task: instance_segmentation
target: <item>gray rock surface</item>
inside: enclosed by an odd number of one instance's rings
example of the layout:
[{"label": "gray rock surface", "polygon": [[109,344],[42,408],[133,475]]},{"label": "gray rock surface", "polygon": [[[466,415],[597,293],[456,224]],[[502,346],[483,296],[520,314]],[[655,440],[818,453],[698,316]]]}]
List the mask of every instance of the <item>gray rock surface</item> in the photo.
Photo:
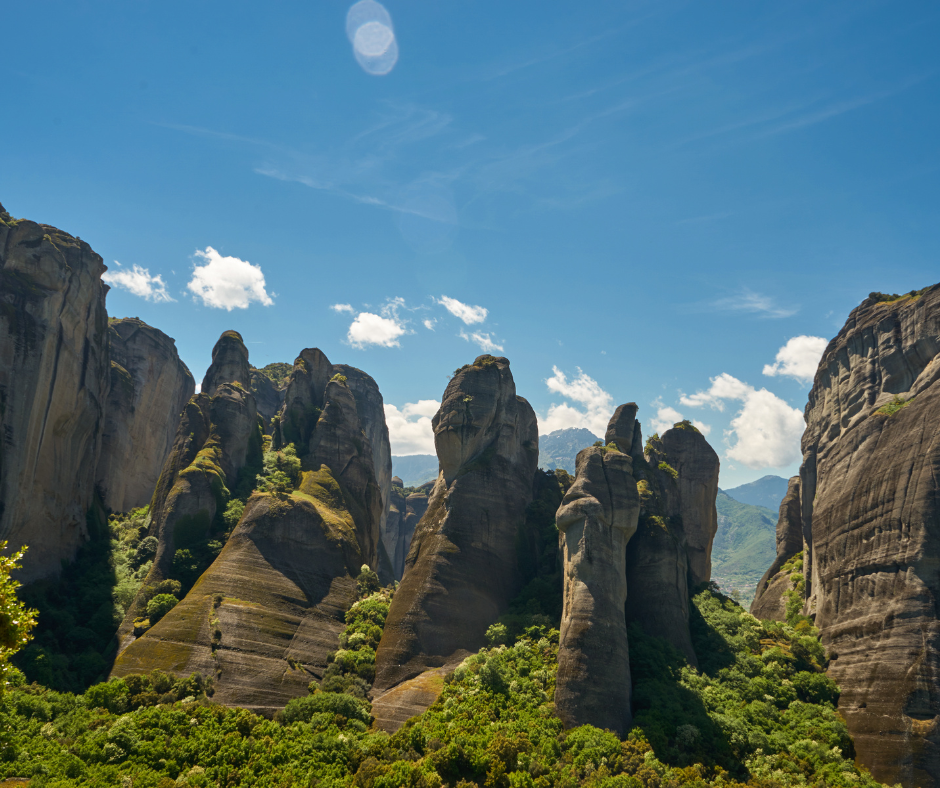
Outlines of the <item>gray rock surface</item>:
[{"label": "gray rock surface", "polygon": [[[613,730],[621,735],[629,729],[632,720],[629,651],[624,611],[628,592],[625,569],[626,548],[637,527],[640,504],[630,456],[619,451],[588,447],[578,454],[575,480],[563,499],[556,518],[564,564],[564,609],[561,623],[555,696],[555,710],[568,728],[588,724]],[[624,422],[622,410],[618,408],[607,434]],[[632,443],[633,417],[626,426]]]},{"label": "gray rock surface", "polygon": [[485,642],[485,631],[507,607],[520,588],[521,578],[516,555],[517,536],[533,493],[533,481],[538,455],[538,438],[535,414],[528,402],[517,395],[507,359],[482,356],[459,370],[447,386],[440,409],[433,419],[436,447],[441,471],[411,544],[402,581],[392,603],[377,655],[375,690],[378,696],[412,678],[478,650]]},{"label": "gray rock surface", "polygon": [[63,560],[71,560],[88,535],[85,515],[93,504],[95,472],[99,460],[111,375],[107,336],[108,329],[105,299],[108,288],[100,279],[106,269],[101,258],[86,243],[55,228],[12,218],[0,205],[0,428],[0,538],[9,542],[10,550],[29,545],[19,578],[25,582],[59,573]]},{"label": "gray rock surface", "polygon": [[165,461],[173,445],[182,410],[194,393],[195,382],[191,373],[179,357],[173,339],[136,318],[110,319],[108,332],[111,364],[111,383],[104,424],[102,449],[97,467],[96,481],[106,507],[115,512],[123,512],[149,504]]},{"label": "gray rock surface", "polygon": [[250,390],[251,382],[251,369],[248,359],[248,351],[240,334],[235,331],[225,331],[215,345],[212,352],[212,362],[206,373],[201,385],[200,392],[211,397],[216,395],[219,384],[228,384]]},{"label": "gray rock surface", "polygon": [[274,417],[278,414],[284,404],[284,388],[276,385],[263,371],[254,368],[250,369],[250,378],[251,382],[250,389],[255,398],[258,412],[264,420],[266,434],[270,434],[272,430]]},{"label": "gray rock surface", "polygon": [[800,477],[806,587],[805,613],[813,615],[832,658],[827,672],[842,688],[839,707],[853,736],[858,757],[879,781],[935,788],[940,782],[940,631],[936,603],[940,592],[940,443],[936,438],[940,414],[940,284],[915,294],[890,299],[875,294],[854,310],[821,359],[808,400]]}]

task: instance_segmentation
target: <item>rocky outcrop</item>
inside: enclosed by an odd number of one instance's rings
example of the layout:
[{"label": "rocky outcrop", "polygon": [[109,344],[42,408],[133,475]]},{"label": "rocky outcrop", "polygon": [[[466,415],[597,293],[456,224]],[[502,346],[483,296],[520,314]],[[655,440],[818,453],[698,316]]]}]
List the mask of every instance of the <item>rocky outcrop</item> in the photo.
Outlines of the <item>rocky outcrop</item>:
[{"label": "rocky outcrop", "polygon": [[844,327],[826,349],[817,371],[807,406],[800,482],[806,597],[805,612],[814,617],[831,658],[828,673],[842,688],[839,707],[853,736],[858,757],[879,781],[929,787],[940,785],[940,624],[936,608],[940,589],[940,442],[936,439],[940,413],[940,284],[905,296],[873,294],[851,313]]},{"label": "rocky outcrop", "polygon": [[485,644],[485,631],[507,607],[520,588],[521,578],[517,557],[517,538],[530,502],[538,455],[538,439],[535,415],[527,401],[517,396],[508,360],[484,355],[457,371],[447,387],[440,409],[432,421],[441,471],[411,543],[402,582],[392,602],[377,656],[374,714],[380,718],[383,692],[429,671],[461,659]]},{"label": "rocky outcrop", "polygon": [[283,406],[284,400],[284,388],[278,386],[261,370],[253,368],[250,371],[250,389],[255,398],[258,412],[264,420],[265,434],[271,434],[275,417]]},{"label": "rocky outcrop", "polygon": [[785,593],[790,589],[789,573],[780,574],[781,567],[788,561],[803,550],[803,538],[801,508],[800,477],[796,476],[789,479],[787,491],[780,505],[776,533],[776,558],[757,585],[757,590],[749,612],[758,618],[784,621],[786,617]]},{"label": "rocky outcrop", "polygon": [[[120,654],[114,668],[115,676],[159,668],[182,675],[198,669],[216,677],[216,701],[269,713],[306,692],[311,679],[321,677],[344,625],[345,613],[357,598],[356,578],[363,564],[377,567],[382,498],[374,467],[375,457],[390,456],[381,397],[372,378],[350,367],[334,367],[319,350],[308,349],[298,357],[286,389],[286,402],[276,422],[276,442],[294,444],[306,469],[297,490],[277,493],[255,492],[222,551],[181,602]],[[213,403],[239,387],[220,382]]]},{"label": "rocky outcrop", "polygon": [[345,365],[332,365],[320,349],[304,349],[297,359],[285,392],[285,401],[280,417],[280,442],[294,444],[306,467],[317,468],[323,463],[332,469],[343,490],[358,531],[364,561],[374,568],[378,567],[379,543],[387,511],[391,474],[391,454],[382,396],[375,381],[361,370]]},{"label": "rocky outcrop", "polygon": [[100,257],[86,243],[55,228],[25,220],[16,221],[0,206],[0,463],[0,538],[8,541],[11,549],[29,545],[20,577],[25,582],[58,573],[63,560],[70,560],[87,537],[86,514],[93,503],[96,466],[99,460],[111,374],[108,349],[105,298],[108,288],[100,280],[106,269]]},{"label": "rocky outcrop", "polygon": [[428,496],[426,492],[417,491],[405,496],[401,479],[393,476],[390,491],[390,503],[385,527],[383,531],[382,538],[391,563],[394,580],[400,580],[404,574],[405,561],[416,526],[428,508]]},{"label": "rocky outcrop", "polygon": [[[589,724],[613,730],[621,735],[629,729],[632,719],[630,708],[631,688],[629,653],[624,607],[628,592],[625,569],[626,547],[637,528],[640,502],[630,456],[615,449],[596,447],[582,450],[577,456],[575,481],[563,499],[556,518],[564,564],[564,606],[560,632],[555,699],[555,710],[567,727]],[[632,442],[632,424],[636,411],[630,417],[628,447]]]},{"label": "rocky outcrop", "polygon": [[[213,363],[203,382],[203,391],[189,401],[183,411],[173,448],[165,464],[151,502],[148,536],[156,537],[157,545],[152,567],[144,583],[144,588],[170,578],[176,550],[186,549],[207,539],[238,480],[239,472],[248,462],[260,466],[261,428],[252,394],[237,381],[240,374],[247,380],[247,350],[237,332],[229,331],[223,334],[213,351]],[[133,642],[134,619],[141,614],[141,595],[129,608],[118,634],[121,650]],[[224,379],[229,373],[236,378],[230,382]]]},{"label": "rocky outcrop", "polygon": [[173,339],[135,317],[109,320],[110,374],[111,382],[106,411],[101,454],[97,466],[96,481],[106,507],[115,512],[122,512],[149,504],[164,463],[172,447],[183,408],[194,393],[194,378],[180,359]]},{"label": "rocky outcrop", "polygon": [[344,615],[357,598],[356,577],[363,559],[355,537],[356,529],[337,482],[328,468],[306,473],[299,489],[286,497],[256,493],[222,552],[184,600],[119,656],[113,675],[146,672],[156,668],[184,676],[196,670],[214,678],[216,689],[213,701],[247,708],[269,715],[293,698],[305,695],[311,679],[320,679],[344,626]]},{"label": "rocky outcrop", "polygon": [[647,633],[666,639],[693,664],[697,664],[689,628],[689,594],[699,585],[710,580],[711,545],[717,528],[716,498],[719,467],[718,456],[697,429],[687,422],[680,422],[658,439],[654,436],[640,453],[642,439],[637,421],[632,448],[642,507],[637,531],[627,548],[627,581],[630,592],[626,608],[626,620],[638,622]]}]

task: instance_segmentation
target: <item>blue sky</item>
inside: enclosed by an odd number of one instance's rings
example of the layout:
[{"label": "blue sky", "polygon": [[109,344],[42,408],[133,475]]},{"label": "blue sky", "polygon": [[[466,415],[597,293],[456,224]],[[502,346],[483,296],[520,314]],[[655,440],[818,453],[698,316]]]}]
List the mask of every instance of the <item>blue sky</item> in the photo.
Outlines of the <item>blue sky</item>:
[{"label": "blue sky", "polygon": [[[704,424],[722,459],[722,487],[795,470],[802,409],[821,340],[831,338],[868,291],[903,292],[939,281],[940,6],[931,2],[693,2],[499,3],[486,0],[385,2],[398,59],[385,75],[374,76],[346,34],[348,2],[288,3],[36,2],[3,9],[4,122],[0,134],[0,200],[13,215],[55,225],[87,240],[111,268],[110,314],[138,316],[174,337],[184,360],[200,380],[218,334],[232,327],[243,333],[254,365],[293,360],[302,347],[318,346],[334,361],[357,365],[375,377],[389,406],[394,450],[407,454],[427,445],[427,421],[453,370],[491,346],[511,359],[518,392],[533,404],[544,427],[600,424],[620,401],[638,401],[645,431],[680,414]],[[359,47],[390,53],[382,27]]]}]

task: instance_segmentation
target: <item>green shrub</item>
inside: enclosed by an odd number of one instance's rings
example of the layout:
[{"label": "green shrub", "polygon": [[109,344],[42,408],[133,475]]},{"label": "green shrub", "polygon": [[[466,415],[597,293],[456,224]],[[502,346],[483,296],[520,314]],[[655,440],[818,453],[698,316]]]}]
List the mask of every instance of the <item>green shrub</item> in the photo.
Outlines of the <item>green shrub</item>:
[{"label": "green shrub", "polygon": [[354,719],[366,724],[371,723],[371,715],[362,702],[347,694],[327,692],[317,692],[308,696],[291,700],[284,709],[283,716],[284,723],[289,725],[296,722],[309,722],[314,714],[325,712],[334,715],[339,715],[347,719]]},{"label": "green shrub", "polygon": [[178,604],[179,600],[176,596],[166,593],[155,595],[147,604],[147,614],[150,621],[151,625],[155,624]]},{"label": "green shrub", "polygon": [[880,408],[875,412],[878,414],[890,417],[895,415],[912,402],[914,397],[906,400],[897,395],[895,395],[891,401]]}]

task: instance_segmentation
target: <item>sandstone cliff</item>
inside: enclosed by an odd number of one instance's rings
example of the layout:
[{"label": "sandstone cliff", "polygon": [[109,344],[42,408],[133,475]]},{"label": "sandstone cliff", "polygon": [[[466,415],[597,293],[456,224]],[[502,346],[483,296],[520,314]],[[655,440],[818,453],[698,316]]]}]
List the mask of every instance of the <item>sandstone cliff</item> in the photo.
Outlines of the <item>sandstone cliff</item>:
[{"label": "sandstone cliff", "polygon": [[936,610],[940,589],[940,442],[936,439],[940,413],[940,284],[899,298],[875,293],[852,312],[843,328],[827,348],[818,367],[806,410],[800,485],[807,615],[813,615],[831,659],[828,673],[842,688],[839,706],[853,736],[860,759],[880,781],[929,787],[940,785],[940,626]]},{"label": "sandstone cliff", "polygon": [[394,597],[376,659],[376,693],[381,693],[424,672],[457,661],[484,645],[486,628],[497,620],[521,586],[517,555],[517,540],[532,493],[538,453],[536,416],[527,401],[517,396],[508,360],[485,355],[457,371],[447,387],[440,409],[432,421],[441,471],[411,543],[402,584]]},{"label": "sandstone cliff", "polygon": [[697,664],[689,629],[689,594],[700,584],[709,581],[711,546],[717,527],[716,497],[719,468],[718,456],[692,424],[681,422],[658,438],[654,435],[647,443],[643,453],[638,452],[642,442],[637,421],[633,440],[634,472],[638,480],[642,510],[636,534],[628,545],[626,571],[629,594],[626,609],[627,620],[637,622],[650,634],[665,638],[693,664]]},{"label": "sandstone cliff", "polygon": [[27,581],[58,573],[62,560],[70,560],[87,536],[86,513],[92,503],[111,375],[107,340],[106,287],[100,277],[106,269],[100,257],[86,243],[55,228],[25,220],[14,220],[0,207],[0,427],[0,539],[8,540],[12,549],[29,545],[20,578]]},{"label": "sandstone cliff", "polygon": [[786,619],[786,603],[785,594],[791,587],[788,573],[780,573],[781,567],[803,550],[803,537],[801,508],[800,477],[796,476],[789,479],[787,491],[780,505],[776,533],[776,558],[759,582],[750,610],[753,615],[762,619],[770,619],[782,621]]},{"label": "sandstone cliff", "polygon": [[183,408],[194,393],[194,379],[178,355],[173,339],[136,318],[109,320],[108,336],[111,362],[110,377],[111,381],[96,479],[106,507],[115,512],[122,512],[149,504],[164,463],[172,447]]},{"label": "sandstone cliff", "polygon": [[[156,539],[156,550],[152,566],[141,593],[146,593],[147,587],[173,577],[173,564],[177,550],[188,549],[206,540],[216,524],[242,469],[250,461],[259,465],[261,446],[261,431],[253,397],[239,381],[249,381],[248,354],[240,335],[233,331],[226,331],[213,349],[213,363],[203,380],[203,390],[191,399],[184,408],[172,450],[165,463],[150,506],[148,535]],[[121,650],[127,648],[134,638],[134,619],[141,615],[142,598],[141,594],[130,607],[118,633]]]},{"label": "sandstone cliff", "polygon": [[595,447],[582,450],[576,459],[576,479],[563,500],[556,519],[564,565],[564,605],[560,634],[554,708],[567,727],[589,724],[613,730],[623,736],[632,722],[629,653],[624,607],[628,594],[625,566],[626,547],[637,528],[640,504],[630,456],[615,449]]}]

